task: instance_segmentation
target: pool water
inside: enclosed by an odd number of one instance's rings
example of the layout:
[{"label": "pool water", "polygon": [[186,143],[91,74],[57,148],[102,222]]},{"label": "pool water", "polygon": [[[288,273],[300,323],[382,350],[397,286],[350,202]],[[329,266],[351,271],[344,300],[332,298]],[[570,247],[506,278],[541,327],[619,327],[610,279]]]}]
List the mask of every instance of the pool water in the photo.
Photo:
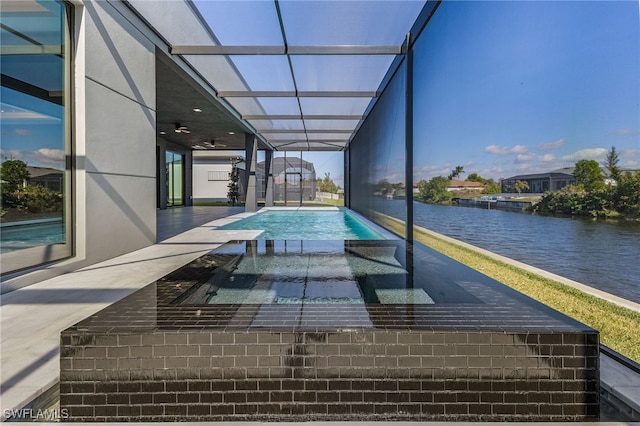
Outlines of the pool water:
[{"label": "pool water", "polygon": [[44,245],[59,244],[65,243],[65,230],[63,222],[61,219],[52,220],[34,221],[29,223],[4,225],[0,232],[0,252],[5,253]]},{"label": "pool water", "polygon": [[262,240],[381,240],[386,238],[367,225],[346,209],[337,209],[335,210],[263,210],[254,215],[219,227],[218,229],[227,230],[265,230],[257,239]]},{"label": "pool water", "polygon": [[381,246],[355,245],[348,242],[330,241],[256,241],[229,243],[217,252],[235,256],[228,264],[219,269],[185,300],[178,303],[223,305],[234,304],[295,304],[299,305],[320,304],[434,304],[433,300],[423,288],[407,288],[408,273],[398,257],[396,245]]}]

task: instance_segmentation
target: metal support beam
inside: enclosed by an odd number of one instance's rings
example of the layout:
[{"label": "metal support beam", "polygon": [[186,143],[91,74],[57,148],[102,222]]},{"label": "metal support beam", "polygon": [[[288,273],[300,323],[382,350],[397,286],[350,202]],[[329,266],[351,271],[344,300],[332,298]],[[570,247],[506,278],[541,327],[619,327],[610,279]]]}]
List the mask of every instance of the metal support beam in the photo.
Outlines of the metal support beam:
[{"label": "metal support beam", "polygon": [[251,46],[195,45],[175,45],[170,48],[171,55],[382,55],[386,56],[399,55],[403,54],[404,46],[346,45],[301,46],[289,46],[285,45],[277,46]]},{"label": "metal support beam", "polygon": [[354,121],[364,119],[364,115],[243,115],[242,118],[246,120],[350,120]]},{"label": "metal support beam", "polygon": [[301,142],[308,143],[306,142],[313,143],[336,144],[345,144],[350,141],[347,139],[322,139],[316,140],[312,139],[306,140],[300,140],[278,139],[268,139],[270,144],[279,145],[277,144],[282,144],[303,143]]},{"label": "metal support beam", "polygon": [[280,129],[262,129],[256,131],[262,134],[266,134],[270,133],[275,134],[345,134],[349,135],[353,133],[353,130],[342,130],[336,129],[322,130],[318,129],[310,130]]},{"label": "metal support beam", "polygon": [[413,69],[414,57],[413,49],[411,46],[411,35],[409,32],[406,39],[407,52],[406,59],[405,116],[405,206],[406,210],[405,233],[405,237],[407,244],[413,241],[413,228],[414,220],[413,197],[413,127],[414,123],[413,118],[413,80],[414,74]]},{"label": "metal support beam", "polygon": [[221,98],[238,97],[309,97],[365,97],[370,98],[379,96],[381,92],[373,91],[221,91],[216,94]]}]

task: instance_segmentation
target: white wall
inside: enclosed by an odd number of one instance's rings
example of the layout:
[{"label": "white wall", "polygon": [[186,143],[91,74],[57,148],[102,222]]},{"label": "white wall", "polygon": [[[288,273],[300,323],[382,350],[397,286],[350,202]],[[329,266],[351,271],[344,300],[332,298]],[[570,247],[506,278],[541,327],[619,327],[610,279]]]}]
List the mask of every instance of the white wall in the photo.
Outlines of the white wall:
[{"label": "white wall", "polygon": [[209,171],[221,172],[220,174],[228,175],[231,171],[231,165],[228,160],[224,163],[196,163],[194,160],[193,169],[193,197],[195,202],[207,200],[226,201],[227,197],[229,180],[219,181],[209,181]]},{"label": "white wall", "polygon": [[85,35],[86,39],[85,78],[85,117],[86,225],[84,231],[87,247],[87,257],[96,262],[155,243],[156,223],[156,193],[155,68],[155,46],[126,20],[109,2],[85,2]]}]

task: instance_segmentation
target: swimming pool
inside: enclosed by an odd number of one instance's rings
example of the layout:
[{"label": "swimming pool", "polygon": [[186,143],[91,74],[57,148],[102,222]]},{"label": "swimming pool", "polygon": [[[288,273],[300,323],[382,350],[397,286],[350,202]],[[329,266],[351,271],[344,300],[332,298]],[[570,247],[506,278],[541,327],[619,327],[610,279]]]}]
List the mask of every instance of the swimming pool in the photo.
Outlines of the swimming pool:
[{"label": "swimming pool", "polygon": [[360,244],[338,241],[263,241],[256,241],[228,243],[217,251],[220,255],[230,256],[231,260],[225,265],[219,268],[198,287],[176,302],[182,304],[286,304],[307,305],[330,304],[434,304],[433,300],[423,288],[407,287],[408,273],[398,252],[398,246],[394,243],[387,245],[377,243],[370,245],[364,242]]},{"label": "swimming pool", "polygon": [[[597,332],[423,245],[402,240],[347,241],[233,240],[185,265],[64,331],[61,336],[60,363],[60,406],[75,421],[93,422],[226,421],[401,421],[593,421],[598,419],[599,359]],[[397,402],[417,400],[415,406]]]},{"label": "swimming pool", "polygon": [[265,230],[257,239],[262,240],[381,240],[386,239],[381,233],[376,231],[357,218],[355,214],[346,209],[293,210],[269,209],[260,211],[256,214],[216,228],[222,230]]}]

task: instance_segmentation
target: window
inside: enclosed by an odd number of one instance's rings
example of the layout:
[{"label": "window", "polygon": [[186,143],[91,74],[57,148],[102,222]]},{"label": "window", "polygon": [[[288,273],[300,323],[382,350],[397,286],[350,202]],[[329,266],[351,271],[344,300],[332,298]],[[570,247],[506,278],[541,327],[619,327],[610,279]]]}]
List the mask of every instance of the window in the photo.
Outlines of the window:
[{"label": "window", "polygon": [[167,196],[167,207],[184,205],[184,155],[170,151],[166,151],[166,174]]},{"label": "window", "polygon": [[3,4],[0,14],[2,23],[1,31],[2,45],[1,72],[1,114],[0,129],[2,133],[1,208],[2,272],[9,272],[67,257],[72,254],[71,231],[70,187],[70,93],[70,38],[67,7],[63,2],[27,0]]},{"label": "window", "polygon": [[208,181],[228,181],[229,179],[229,175],[230,175],[229,171],[215,171],[209,170],[208,173]]}]

